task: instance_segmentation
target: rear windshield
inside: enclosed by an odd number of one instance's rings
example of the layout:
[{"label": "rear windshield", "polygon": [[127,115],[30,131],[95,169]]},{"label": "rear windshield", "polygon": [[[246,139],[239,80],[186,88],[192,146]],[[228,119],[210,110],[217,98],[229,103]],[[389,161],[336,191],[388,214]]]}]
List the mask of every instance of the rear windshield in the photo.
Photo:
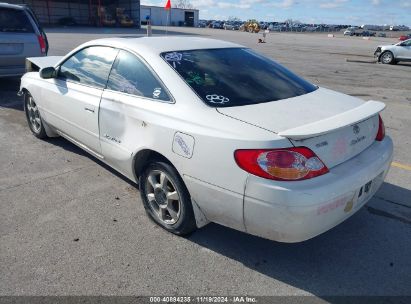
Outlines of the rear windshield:
[{"label": "rear windshield", "polygon": [[0,8],[0,32],[5,32],[28,33],[33,33],[34,31],[32,26],[27,16],[24,11],[20,10],[5,8]]},{"label": "rear windshield", "polygon": [[167,61],[206,104],[215,107],[228,107],[255,104],[289,98],[309,93],[317,89],[316,87],[275,62],[248,49],[238,48],[226,48],[222,49],[210,49],[183,51],[161,53],[162,58]]}]

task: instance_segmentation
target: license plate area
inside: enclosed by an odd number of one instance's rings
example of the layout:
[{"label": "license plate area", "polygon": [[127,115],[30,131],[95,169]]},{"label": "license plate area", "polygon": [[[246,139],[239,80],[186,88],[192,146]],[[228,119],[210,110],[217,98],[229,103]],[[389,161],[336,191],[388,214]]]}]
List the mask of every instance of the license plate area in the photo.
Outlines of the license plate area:
[{"label": "license plate area", "polygon": [[358,199],[363,199],[361,198],[367,197],[371,190],[372,182],[372,180],[371,180],[361,187],[358,195]]},{"label": "license plate area", "polygon": [[21,54],[23,50],[23,44],[21,43],[0,43],[0,55],[12,55]]}]

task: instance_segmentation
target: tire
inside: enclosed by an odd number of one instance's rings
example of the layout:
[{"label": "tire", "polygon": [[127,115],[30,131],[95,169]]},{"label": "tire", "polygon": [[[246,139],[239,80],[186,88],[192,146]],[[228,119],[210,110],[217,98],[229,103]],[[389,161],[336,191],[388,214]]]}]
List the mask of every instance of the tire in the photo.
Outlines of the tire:
[{"label": "tire", "polygon": [[394,64],[395,61],[393,53],[390,51],[384,51],[380,56],[380,62],[384,64]]},{"label": "tire", "polygon": [[190,195],[183,181],[174,167],[163,161],[152,161],[144,170],[139,179],[139,185],[140,193],[146,212],[153,221],[166,230],[177,235],[188,235],[197,229]]},{"label": "tire", "polygon": [[44,125],[41,118],[40,113],[36,104],[32,96],[27,92],[24,97],[24,109],[29,127],[34,136],[35,136],[40,139],[44,139],[48,137],[46,133]]}]

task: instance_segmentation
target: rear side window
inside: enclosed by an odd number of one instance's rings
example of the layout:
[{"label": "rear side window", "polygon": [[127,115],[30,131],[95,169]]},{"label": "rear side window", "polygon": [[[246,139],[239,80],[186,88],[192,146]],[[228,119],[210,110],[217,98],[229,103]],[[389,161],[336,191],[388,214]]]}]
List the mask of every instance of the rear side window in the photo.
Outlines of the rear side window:
[{"label": "rear side window", "polygon": [[0,8],[0,32],[4,32],[27,33],[34,33],[33,27],[28,17],[24,11],[20,10],[5,8]]},{"label": "rear side window", "polygon": [[106,84],[109,75],[110,69],[118,51],[115,48],[95,46],[97,47],[89,47],[81,50],[70,57],[60,66],[59,74],[59,78],[76,82],[100,88],[104,88]]},{"label": "rear side window", "polygon": [[169,101],[170,99],[164,88],[153,74],[142,61],[132,54],[126,51],[120,50],[120,51],[115,61],[108,81],[107,88],[119,92],[155,99],[166,101]]},{"label": "rear side window", "polygon": [[35,11],[33,11],[28,7],[26,7],[26,11],[31,17],[36,24],[36,26],[40,29],[41,29],[40,22],[39,22],[37,17],[34,12]]},{"label": "rear side window", "polygon": [[209,49],[167,52],[160,55],[168,62],[205,103],[214,107],[228,107],[255,104],[290,98],[309,93],[317,89],[316,87],[275,62],[248,49],[238,48],[226,48],[222,49]]}]

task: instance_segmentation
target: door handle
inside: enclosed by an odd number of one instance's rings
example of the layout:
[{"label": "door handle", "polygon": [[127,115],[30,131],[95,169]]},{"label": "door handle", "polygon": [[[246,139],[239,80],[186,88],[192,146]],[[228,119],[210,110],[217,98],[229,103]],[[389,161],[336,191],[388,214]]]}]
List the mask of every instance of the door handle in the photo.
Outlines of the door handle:
[{"label": "door handle", "polygon": [[86,107],[83,109],[86,111],[90,111],[88,112],[94,113],[95,112],[94,108],[90,108]]}]

